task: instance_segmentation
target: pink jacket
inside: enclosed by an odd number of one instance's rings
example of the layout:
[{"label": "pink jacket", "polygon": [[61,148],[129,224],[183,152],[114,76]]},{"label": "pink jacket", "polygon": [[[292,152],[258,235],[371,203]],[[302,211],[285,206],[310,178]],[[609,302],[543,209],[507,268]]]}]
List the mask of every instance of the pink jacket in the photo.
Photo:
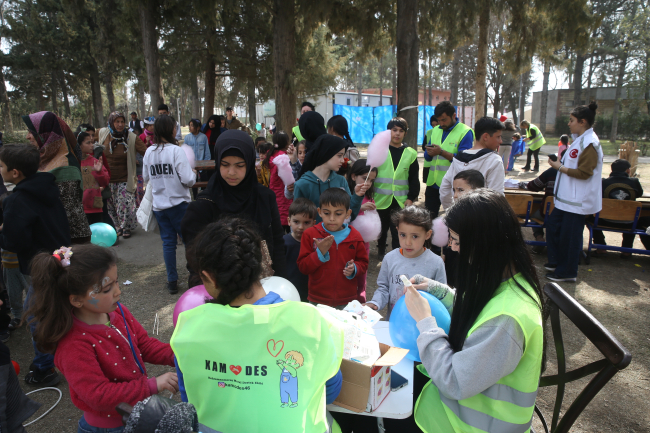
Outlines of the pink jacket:
[{"label": "pink jacket", "polygon": [[270,175],[269,187],[275,194],[282,225],[288,225],[289,208],[293,200],[286,198],[284,194],[284,183],[278,175],[278,167],[272,162],[275,158],[281,155],[286,155],[286,151],[278,151],[269,159]]}]

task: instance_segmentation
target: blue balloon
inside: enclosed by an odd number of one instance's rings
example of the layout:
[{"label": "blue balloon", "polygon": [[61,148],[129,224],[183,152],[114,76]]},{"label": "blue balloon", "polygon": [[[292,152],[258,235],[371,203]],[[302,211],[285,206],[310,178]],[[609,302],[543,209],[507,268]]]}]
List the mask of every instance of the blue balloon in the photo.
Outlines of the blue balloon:
[{"label": "blue balloon", "polygon": [[[421,362],[417,345],[417,339],[420,333],[416,325],[416,321],[411,316],[405,304],[405,295],[399,298],[391,312],[389,323],[389,330],[393,346],[410,350],[406,357],[414,361]],[[449,313],[440,300],[427,292],[421,291],[419,293],[427,300],[431,308],[432,314],[435,318],[438,326],[448,333],[451,320]]]},{"label": "blue balloon", "polygon": [[91,243],[95,245],[106,247],[110,247],[114,245],[117,239],[117,235],[115,229],[109,225],[105,223],[96,223],[91,225],[90,224],[91,236]]}]

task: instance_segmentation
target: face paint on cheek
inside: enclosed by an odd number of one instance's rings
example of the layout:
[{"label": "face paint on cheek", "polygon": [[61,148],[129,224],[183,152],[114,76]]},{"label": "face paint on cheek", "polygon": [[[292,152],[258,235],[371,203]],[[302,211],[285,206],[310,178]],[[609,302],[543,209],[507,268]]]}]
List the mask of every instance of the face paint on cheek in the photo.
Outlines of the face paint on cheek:
[{"label": "face paint on cheek", "polygon": [[89,299],[89,303],[95,307],[97,307],[99,300],[95,298],[95,294],[96,293],[92,292],[90,294],[91,299]]}]

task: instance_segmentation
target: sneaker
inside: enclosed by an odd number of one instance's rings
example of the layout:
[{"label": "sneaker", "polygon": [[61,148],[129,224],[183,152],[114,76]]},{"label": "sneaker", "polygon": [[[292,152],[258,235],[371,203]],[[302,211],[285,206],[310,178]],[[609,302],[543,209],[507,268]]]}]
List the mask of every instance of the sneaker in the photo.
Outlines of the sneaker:
[{"label": "sneaker", "polygon": [[177,294],[178,292],[177,280],[172,282],[168,282],[167,285],[167,289],[170,294]]},{"label": "sneaker", "polygon": [[554,265],[547,263],[545,265],[544,263],[544,268],[549,271],[554,272],[557,266],[558,265]]},{"label": "sneaker", "polygon": [[44,387],[48,387],[57,385],[60,382],[61,378],[54,368],[52,368],[42,371],[35,368],[33,364],[30,367],[30,371],[26,375],[24,381],[29,384]]},{"label": "sneaker", "polygon": [[10,336],[10,334],[9,330],[3,330],[5,331],[0,331],[0,342],[5,343],[9,340]]},{"label": "sneaker", "polygon": [[576,282],[577,278],[575,277],[561,277],[557,275],[554,273],[548,273],[544,276],[548,279],[555,282]]},{"label": "sneaker", "polygon": [[12,332],[19,328],[21,325],[21,320],[18,318],[12,318],[8,326],[9,331],[13,331]]}]

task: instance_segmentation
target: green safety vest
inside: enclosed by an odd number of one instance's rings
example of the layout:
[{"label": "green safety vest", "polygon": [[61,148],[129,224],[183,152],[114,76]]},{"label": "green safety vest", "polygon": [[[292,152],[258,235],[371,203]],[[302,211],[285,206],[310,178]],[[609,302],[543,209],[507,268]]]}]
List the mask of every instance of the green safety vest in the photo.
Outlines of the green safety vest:
[{"label": "green safety vest", "polygon": [[[426,131],[425,136],[426,137],[425,146],[430,144],[432,143],[431,138],[432,133],[434,128],[433,128]],[[431,161],[428,161],[424,158],[423,167],[427,168],[431,166]],[[423,146],[423,149],[426,153],[426,150]]]},{"label": "green safety vest", "polygon": [[374,198],[377,209],[385,209],[390,206],[394,197],[402,208],[404,208],[409,189],[408,180],[409,169],[411,165],[417,158],[417,151],[411,147],[406,147],[401,156],[397,169],[394,169],[392,157],[390,151],[385,161],[378,169],[377,177],[375,180],[375,191]]},{"label": "green safety vest", "polygon": [[286,301],[281,303],[268,305],[245,305],[238,308],[214,304],[205,304],[180,314],[170,343],[183,375],[188,401],[196,407],[201,433],[232,433],[262,431],[283,433],[295,431],[321,433],[329,430],[326,414],[326,381],[337,373],[341,364],[344,342],[342,329],[319,312],[314,306],[304,303]]},{"label": "green safety vest", "polygon": [[532,130],[536,131],[536,137],[532,141],[528,141],[528,148],[533,151],[538,149],[546,143],[545,139],[541,133],[538,127],[532,124],[531,123],[526,131],[526,137],[530,139],[531,131]]},{"label": "green safety vest", "polygon": [[299,142],[304,140],[303,136],[301,135],[300,130],[298,125],[297,125],[291,129],[293,133],[296,137]]},{"label": "green safety vest", "polygon": [[[454,127],[445,138],[444,142],[442,142],[443,129],[438,126],[432,130],[431,144],[440,145],[442,149],[455,155],[457,153],[459,144],[471,128],[464,124],[459,122]],[[427,178],[426,186],[430,186],[435,185],[440,187],[444,176],[452,163],[441,155],[433,156],[433,158],[429,165],[429,171]]]},{"label": "green safety vest", "polygon": [[[525,433],[530,431],[531,424],[541,371],[543,344],[543,330],[541,312],[539,308],[528,296],[523,295],[512,278],[500,284],[494,296],[487,304],[468,333],[468,337],[483,324],[489,320],[501,315],[507,315],[516,320],[524,333],[525,345],[523,355],[515,370],[481,393],[463,400],[453,400],[444,396],[431,381],[426,384],[414,408],[416,424],[425,432],[448,433]],[[517,274],[514,279],[539,301],[531,286],[521,275]],[[424,368],[419,369],[425,374]]]}]

